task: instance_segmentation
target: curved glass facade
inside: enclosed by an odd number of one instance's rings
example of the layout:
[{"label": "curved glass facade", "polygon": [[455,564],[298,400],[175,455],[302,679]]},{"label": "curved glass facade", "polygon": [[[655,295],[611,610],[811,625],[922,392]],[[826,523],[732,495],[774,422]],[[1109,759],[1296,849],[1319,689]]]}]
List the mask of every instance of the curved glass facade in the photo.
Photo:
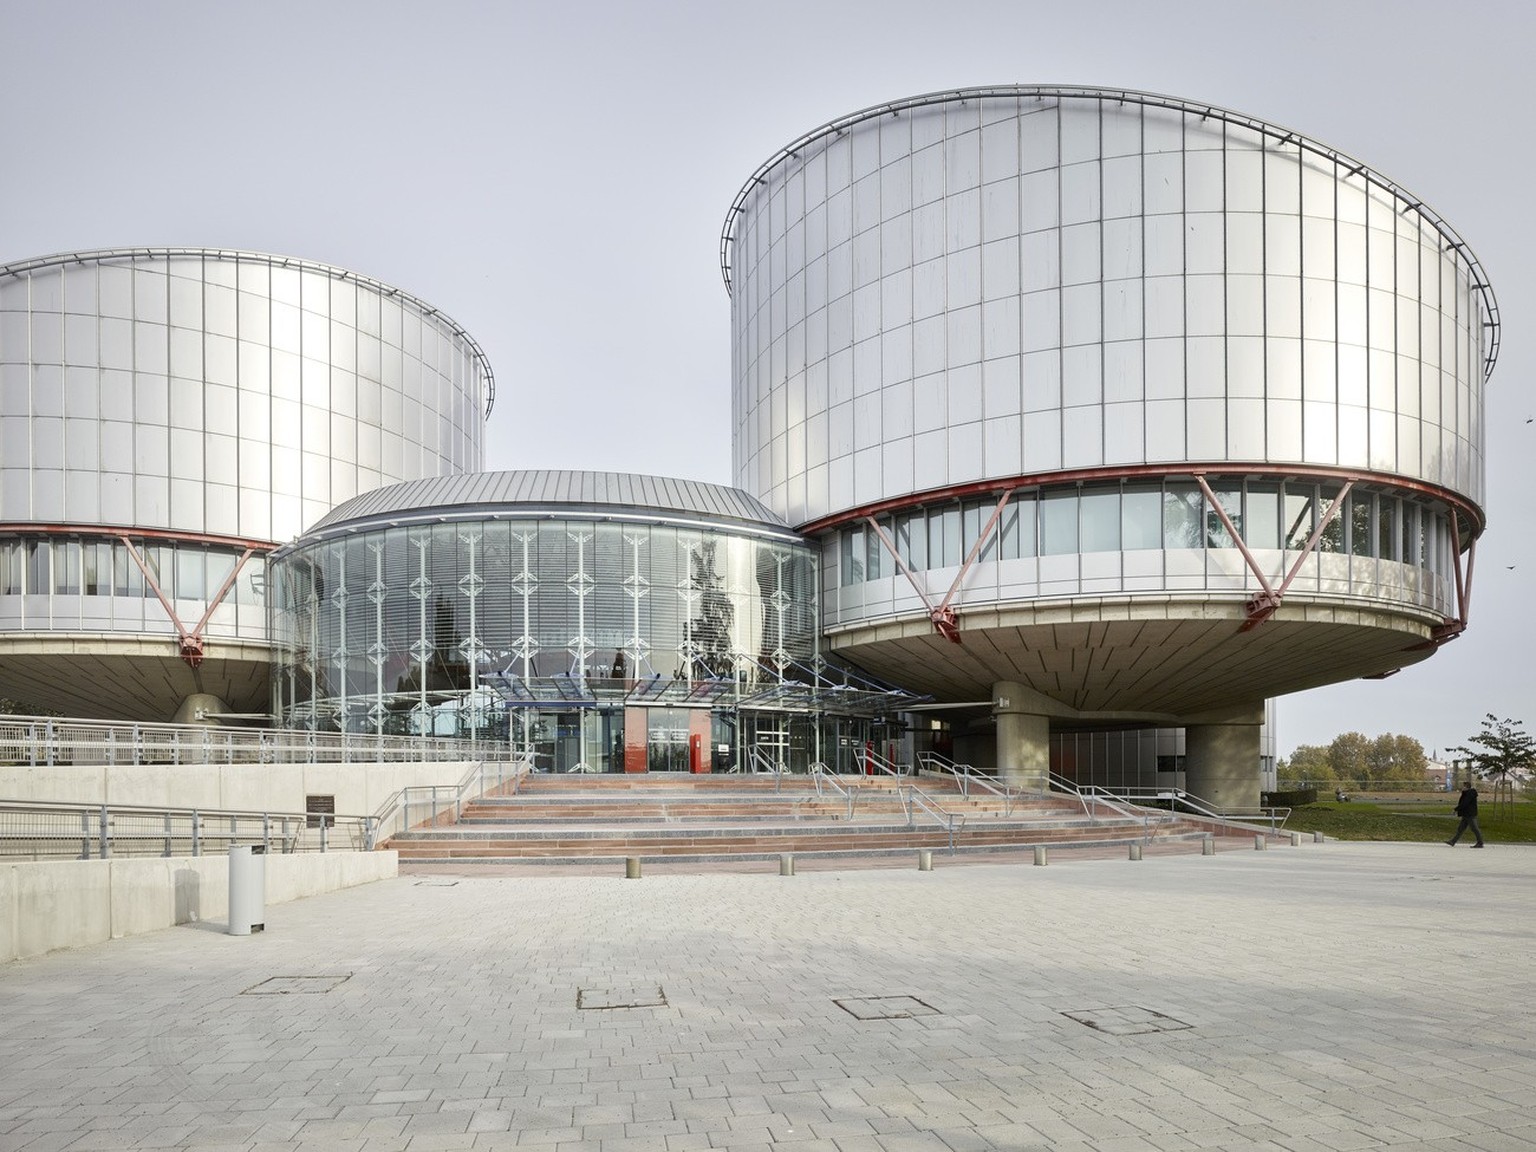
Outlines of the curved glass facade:
[{"label": "curved glass facade", "polygon": [[848,711],[830,698],[815,703],[818,624],[816,557],[810,546],[781,527],[713,524],[629,507],[588,511],[508,507],[469,509],[436,506],[411,523],[328,521],[324,530],[277,554],[272,561],[273,619],[282,654],[274,673],[275,710],[284,725],[367,732],[497,736],[527,749],[541,769],[590,771],[721,769],[742,764],[748,745],[770,750],[774,759],[802,769],[869,723],[831,715]]},{"label": "curved glass facade", "polygon": [[[930,595],[948,588],[979,541],[983,542],[954,602],[959,606],[1048,598],[1176,591],[1258,593],[1263,589],[1238,548],[1238,537],[1275,585],[1288,573],[1322,523],[1314,549],[1296,570],[1288,593],[1421,606],[1432,618],[1450,617],[1456,608],[1453,539],[1448,506],[1419,494],[1382,486],[1352,485],[1335,517],[1323,519],[1343,487],[1340,482],[1214,475],[1207,479],[1225,520],[1192,477],[1138,478],[1026,489],[1010,496],[992,533],[983,532],[999,506],[999,497],[940,501],[875,516],[905,566],[925,582]],[[825,621],[830,628],[923,610],[924,605],[878,532],[862,521],[823,538]]]},{"label": "curved glass facade", "polygon": [[872,109],[810,134],[764,166],[733,207],[723,243],[732,291],[736,482],[798,526],[864,505],[988,479],[1161,462],[1295,463],[1399,475],[1483,500],[1483,383],[1496,331],[1491,294],[1466,246],[1421,203],[1362,165],[1286,130],[1168,98],[1089,90],[1015,89],[956,92]]},{"label": "curved glass facade", "polygon": [[168,624],[156,590],[163,594],[186,624],[197,622],[216,599],[200,635],[262,641],[268,637],[265,598],[266,556],[231,543],[161,537],[147,538],[130,531],[123,536],[18,534],[0,539],[0,631],[162,632]]}]

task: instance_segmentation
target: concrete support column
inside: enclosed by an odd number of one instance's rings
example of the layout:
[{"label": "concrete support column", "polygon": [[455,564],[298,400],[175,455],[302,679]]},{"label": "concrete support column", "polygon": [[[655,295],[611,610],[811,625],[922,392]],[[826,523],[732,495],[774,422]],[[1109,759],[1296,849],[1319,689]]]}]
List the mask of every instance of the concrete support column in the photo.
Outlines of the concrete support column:
[{"label": "concrete support column", "polygon": [[1040,713],[1038,706],[1031,707],[1037,695],[1025,686],[1000,681],[993,687],[993,709],[996,720],[996,764],[1000,777],[1009,785],[1040,791],[1049,790],[1049,716]]},{"label": "concrete support column", "polygon": [[1260,727],[1258,723],[1219,723],[1215,724],[1193,724],[1186,727],[1184,771],[1186,791],[1217,809],[1257,808],[1260,798]]}]

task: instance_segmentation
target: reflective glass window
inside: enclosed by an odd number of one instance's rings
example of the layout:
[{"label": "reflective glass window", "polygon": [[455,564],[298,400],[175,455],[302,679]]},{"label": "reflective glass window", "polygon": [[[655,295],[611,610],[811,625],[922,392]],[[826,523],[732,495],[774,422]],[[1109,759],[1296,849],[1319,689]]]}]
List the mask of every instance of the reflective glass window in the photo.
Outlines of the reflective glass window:
[{"label": "reflective glass window", "polygon": [[1314,508],[1315,490],[1311,485],[1287,483],[1283,491],[1283,520],[1285,527],[1284,548],[1291,550],[1300,550],[1305,547],[1314,530],[1316,513]]},{"label": "reflective glass window", "polygon": [[1355,490],[1350,494],[1348,514],[1349,534],[1349,550],[1354,556],[1371,557],[1377,555],[1374,533],[1374,515],[1373,498],[1370,494]]},{"label": "reflective glass window", "polygon": [[81,569],[81,543],[75,540],[53,541],[53,562],[52,567],[53,583],[52,590],[57,594],[78,595],[80,591]]},{"label": "reflective glass window", "polygon": [[1164,547],[1168,549],[1198,549],[1203,547],[1202,524],[1204,508],[1204,497],[1196,484],[1182,482],[1172,482],[1166,485],[1163,494],[1163,525]]},{"label": "reflective glass window", "polygon": [[[1233,537],[1222,517],[1213,507],[1205,506],[1206,546],[1213,548],[1235,548]],[[1242,495],[1238,488],[1217,486],[1213,490],[1217,503],[1236,529],[1239,536],[1243,534]]]},{"label": "reflective glass window", "polygon": [[1161,547],[1162,529],[1162,493],[1160,487],[1145,487],[1127,486],[1121,495],[1121,546],[1126,550],[1157,549]]},{"label": "reflective glass window", "polygon": [[1251,549],[1274,549],[1280,546],[1280,485],[1257,482],[1250,482],[1247,487],[1244,509],[1243,540]]},{"label": "reflective glass window", "polygon": [[1078,498],[1075,492],[1046,493],[1040,502],[1040,550],[1042,555],[1072,554],[1078,551]]},{"label": "reflective glass window", "polygon": [[960,512],[958,506],[939,509],[930,509],[927,518],[929,533],[929,567],[936,568],[958,565],[961,561],[960,549],[961,537]]},{"label": "reflective glass window", "polygon": [[[889,570],[892,566],[885,544],[879,533],[872,529],[864,530],[866,549],[865,580],[874,580],[890,574]],[[880,525],[889,531],[889,524]]]},{"label": "reflective glass window", "polygon": [[1084,490],[1080,499],[1080,528],[1081,548],[1083,552],[1119,551],[1121,544],[1121,495],[1117,488],[1101,490]]},{"label": "reflective glass window", "polygon": [[[1321,552],[1345,552],[1345,528],[1344,517],[1346,510],[1340,507],[1334,509],[1333,515],[1328,518],[1318,542],[1317,549]],[[1320,515],[1326,515],[1338,495],[1338,487],[1323,486],[1319,492],[1319,503]]]}]

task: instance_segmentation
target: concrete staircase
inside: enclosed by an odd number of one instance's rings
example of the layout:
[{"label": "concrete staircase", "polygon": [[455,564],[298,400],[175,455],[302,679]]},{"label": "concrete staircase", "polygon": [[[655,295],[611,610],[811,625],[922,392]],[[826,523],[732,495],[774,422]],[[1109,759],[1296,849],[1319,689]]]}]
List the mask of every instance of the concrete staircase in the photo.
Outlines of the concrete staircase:
[{"label": "concrete staircase", "polygon": [[[820,795],[809,777],[650,773],[629,775],[525,776],[516,794],[488,795],[466,805],[457,824],[417,828],[395,835],[384,846],[398,851],[402,869],[414,863],[598,862],[637,857],[645,861],[769,859],[787,853],[819,857],[903,855],[919,849],[973,853],[1047,845],[1074,847],[1199,838],[1212,830],[1206,825],[1180,819],[1147,822],[1102,808],[1090,815],[1079,801],[1064,797],[1015,798],[1010,808],[1002,797],[978,791],[963,797],[952,777],[928,775],[898,781],[891,777],[839,777],[838,782],[854,796],[851,816],[847,799],[827,786]],[[914,785],[946,816],[955,816],[953,839],[944,819],[914,804],[909,821],[897,788]]]}]

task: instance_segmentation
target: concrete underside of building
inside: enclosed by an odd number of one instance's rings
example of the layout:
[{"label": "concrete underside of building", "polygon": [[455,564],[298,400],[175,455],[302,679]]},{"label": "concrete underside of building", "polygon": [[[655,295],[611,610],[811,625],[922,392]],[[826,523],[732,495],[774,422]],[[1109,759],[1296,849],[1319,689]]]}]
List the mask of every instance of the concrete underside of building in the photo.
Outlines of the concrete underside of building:
[{"label": "concrete underside of building", "polygon": [[43,705],[67,715],[150,722],[171,721],[179,704],[201,694],[214,697],[234,713],[266,713],[270,708],[269,689],[270,645],[225,639],[212,644],[196,669],[179,657],[175,638],[113,634],[46,634],[0,635],[0,696],[26,703]]},{"label": "concrete underside of building", "polygon": [[911,617],[829,632],[830,649],[875,674],[943,702],[966,703],[988,700],[997,682],[1021,683],[1052,702],[1051,712],[1064,717],[1088,713],[1105,720],[1181,723],[1198,714],[1254,704],[1266,698],[1349,679],[1386,674],[1432,655],[1431,628],[1440,621],[1432,615],[1325,603],[1288,603],[1268,620],[1245,631],[1243,606],[1229,602],[1161,596],[1132,600],[1026,604],[968,609],[959,617],[960,643],[944,639],[925,616]]}]

